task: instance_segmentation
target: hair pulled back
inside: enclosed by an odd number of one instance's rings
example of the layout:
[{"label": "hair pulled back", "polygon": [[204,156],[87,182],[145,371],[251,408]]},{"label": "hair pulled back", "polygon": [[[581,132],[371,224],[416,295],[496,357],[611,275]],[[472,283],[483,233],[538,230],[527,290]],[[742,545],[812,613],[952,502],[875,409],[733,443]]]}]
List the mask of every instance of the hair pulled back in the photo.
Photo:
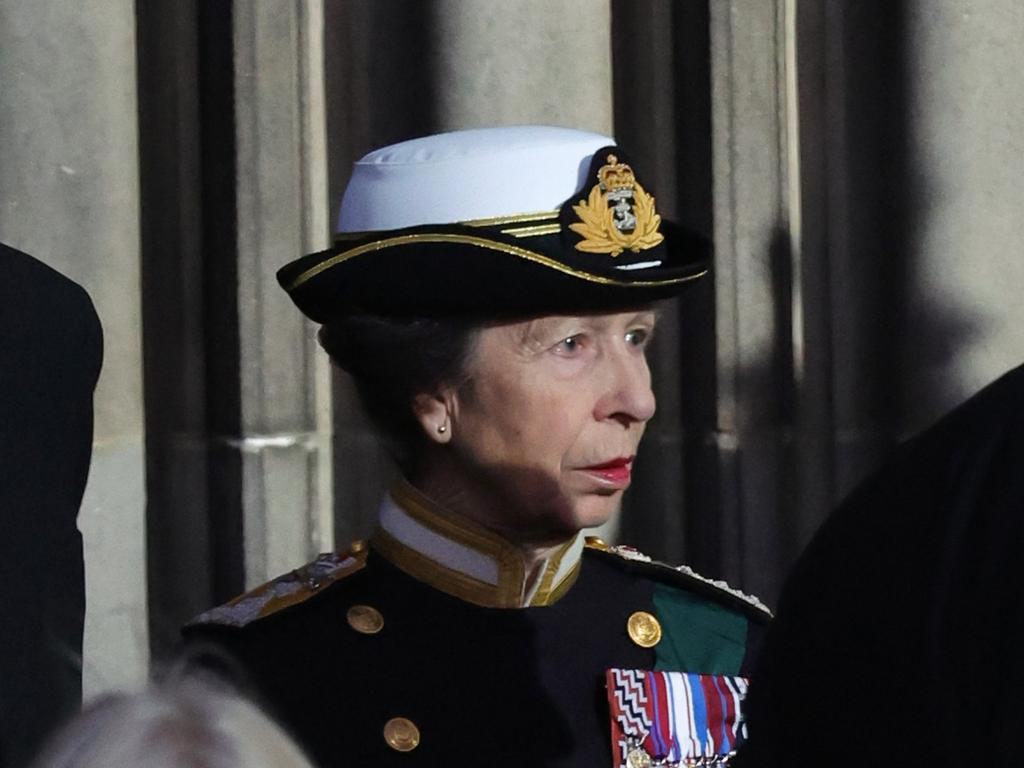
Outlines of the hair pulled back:
[{"label": "hair pulled back", "polygon": [[413,402],[417,394],[435,392],[444,385],[459,386],[468,379],[466,368],[474,347],[476,336],[483,324],[480,320],[461,318],[397,318],[366,314],[358,314],[335,319],[322,326],[318,336],[320,343],[334,363],[352,375],[362,403],[374,425],[381,431],[387,446],[402,469],[408,471],[423,438],[422,431],[414,415]]}]

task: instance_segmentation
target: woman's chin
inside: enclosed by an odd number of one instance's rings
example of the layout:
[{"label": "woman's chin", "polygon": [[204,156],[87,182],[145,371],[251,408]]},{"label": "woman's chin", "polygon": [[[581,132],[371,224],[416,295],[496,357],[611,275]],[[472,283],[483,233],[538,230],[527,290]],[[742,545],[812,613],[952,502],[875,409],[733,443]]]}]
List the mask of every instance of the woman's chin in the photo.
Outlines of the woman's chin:
[{"label": "woman's chin", "polygon": [[601,526],[610,520],[617,512],[621,504],[622,492],[606,495],[590,494],[574,500],[571,513],[572,527],[576,530]]},{"label": "woman's chin", "polygon": [[526,542],[542,542],[547,546],[569,539],[584,529],[599,527],[608,521],[617,513],[621,499],[621,493],[615,497],[592,496],[563,498],[559,509],[550,508],[533,517],[533,524],[515,531],[511,530],[503,532],[511,539]]}]

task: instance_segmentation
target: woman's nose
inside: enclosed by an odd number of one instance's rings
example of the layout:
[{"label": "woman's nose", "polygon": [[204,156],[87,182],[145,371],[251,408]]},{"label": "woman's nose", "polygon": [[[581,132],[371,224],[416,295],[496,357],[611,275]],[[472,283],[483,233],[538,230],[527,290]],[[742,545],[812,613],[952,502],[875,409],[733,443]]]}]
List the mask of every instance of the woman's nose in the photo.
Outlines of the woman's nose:
[{"label": "woman's nose", "polygon": [[598,400],[595,416],[600,420],[615,419],[627,426],[633,423],[644,423],[654,415],[656,407],[655,397],[651,387],[651,379],[646,360],[641,354],[627,354],[610,356],[605,360],[608,366],[606,390]]}]

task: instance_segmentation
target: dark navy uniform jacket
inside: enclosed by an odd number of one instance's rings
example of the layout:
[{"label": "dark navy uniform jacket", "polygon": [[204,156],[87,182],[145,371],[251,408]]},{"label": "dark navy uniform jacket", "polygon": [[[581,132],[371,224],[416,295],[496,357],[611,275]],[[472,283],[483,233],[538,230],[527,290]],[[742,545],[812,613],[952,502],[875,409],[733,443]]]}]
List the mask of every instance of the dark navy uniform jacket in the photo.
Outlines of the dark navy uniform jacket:
[{"label": "dark navy uniform jacket", "polygon": [[322,766],[429,766],[452,765],[610,766],[613,760],[603,673],[609,668],[662,669],[733,675],[744,672],[768,614],[756,601],[688,572],[648,562],[638,553],[573,539],[551,557],[538,584],[525,584],[521,557],[513,546],[468,522],[438,514],[414,489],[404,485],[382,507],[380,528],[368,545],[358,542],[346,553],[328,556],[197,618],[186,631],[190,639],[210,641],[229,651],[247,672],[266,705]]}]

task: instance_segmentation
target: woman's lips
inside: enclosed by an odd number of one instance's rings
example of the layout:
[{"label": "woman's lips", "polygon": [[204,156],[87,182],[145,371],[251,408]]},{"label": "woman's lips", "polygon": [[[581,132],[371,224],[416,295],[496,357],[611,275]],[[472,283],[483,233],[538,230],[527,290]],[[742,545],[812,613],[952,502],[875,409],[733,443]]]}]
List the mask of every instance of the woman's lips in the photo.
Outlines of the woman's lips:
[{"label": "woman's lips", "polygon": [[580,468],[580,470],[603,481],[603,485],[624,488],[629,485],[631,477],[631,468],[634,457],[621,457],[602,463]]}]

